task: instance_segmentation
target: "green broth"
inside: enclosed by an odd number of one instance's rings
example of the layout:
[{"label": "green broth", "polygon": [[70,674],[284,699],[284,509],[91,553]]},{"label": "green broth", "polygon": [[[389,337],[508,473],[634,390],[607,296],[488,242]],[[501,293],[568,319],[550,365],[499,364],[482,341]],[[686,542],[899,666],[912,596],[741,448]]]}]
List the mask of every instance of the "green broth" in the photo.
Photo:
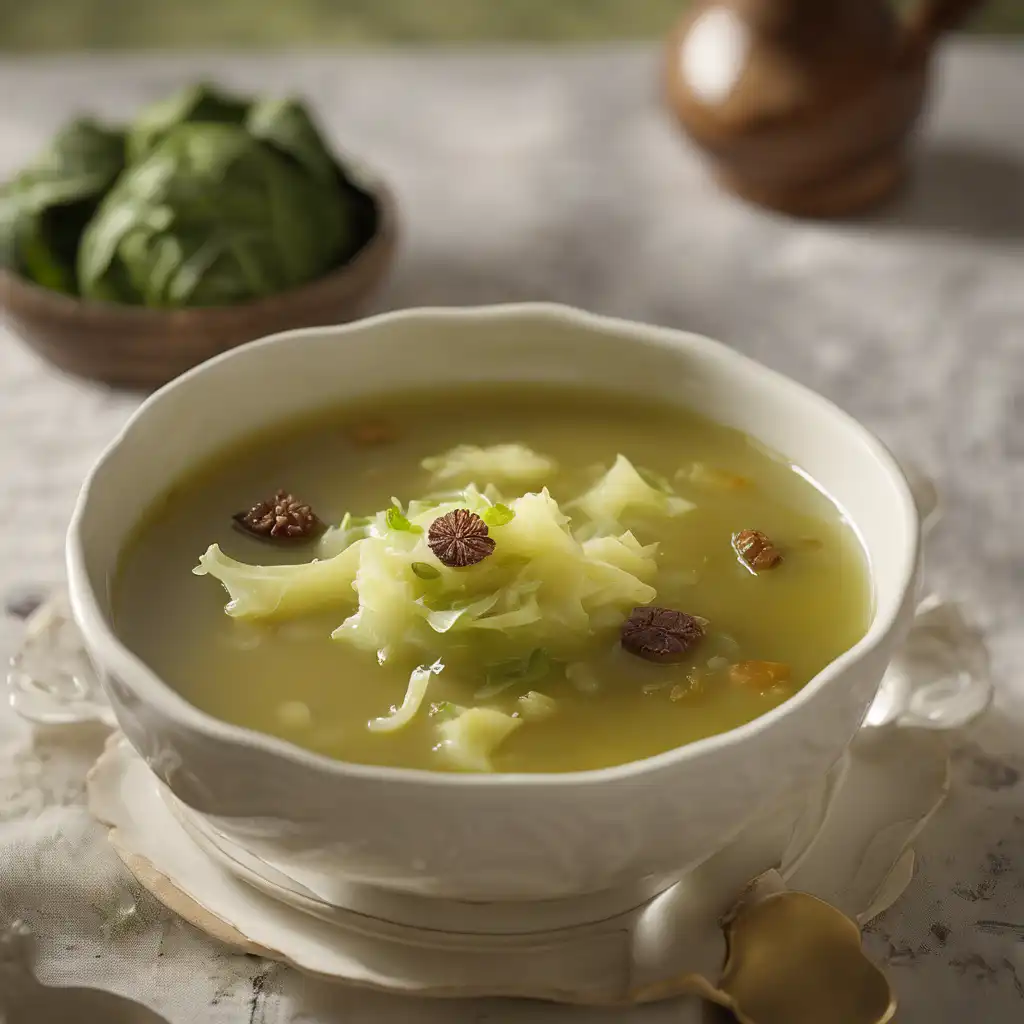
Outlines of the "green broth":
[{"label": "green broth", "polygon": [[[524,444],[557,460],[559,468],[548,487],[559,503],[576,496],[594,483],[595,464],[610,465],[617,453],[674,482],[677,493],[698,507],[676,519],[627,522],[642,543],[658,542],[657,603],[709,619],[709,634],[681,664],[657,665],[632,657],[603,633],[595,637],[594,692],[583,692],[556,666],[548,676],[485,701],[488,707],[513,713],[527,688],[555,699],[558,712],[543,721],[528,721],[498,747],[492,761],[497,771],[555,772],[598,768],[643,758],[744,724],[784,701],[865,634],[872,608],[864,551],[838,508],[795,469],[742,434],[675,407],[562,388],[521,386],[398,396],[331,413],[254,437],[173,486],[145,519],[123,557],[114,592],[116,630],[129,647],[185,698],[214,717],[270,734],[344,761],[445,770],[431,703],[473,704],[485,670],[468,655],[431,680],[426,703],[408,726],[393,733],[371,733],[366,723],[402,703],[411,669],[407,659],[379,666],[372,656],[330,639],[330,633],[350,612],[344,607],[270,625],[225,616],[225,593],[216,581],[191,574],[199,555],[213,542],[242,562],[276,564],[309,560],[311,550],[265,544],[233,529],[231,515],[284,486],[309,502],[325,522],[338,523],[345,512],[368,514],[435,489],[420,461],[458,445]],[[732,534],[743,529],[761,529],[785,552],[780,567],[754,575],[741,564],[731,546]],[[787,683],[764,690],[734,682],[727,665],[748,660],[785,663],[791,672]],[[368,445],[353,440],[353,425],[368,421],[394,423],[398,436],[388,443]],[[733,476],[702,479],[676,473],[696,463]]]}]

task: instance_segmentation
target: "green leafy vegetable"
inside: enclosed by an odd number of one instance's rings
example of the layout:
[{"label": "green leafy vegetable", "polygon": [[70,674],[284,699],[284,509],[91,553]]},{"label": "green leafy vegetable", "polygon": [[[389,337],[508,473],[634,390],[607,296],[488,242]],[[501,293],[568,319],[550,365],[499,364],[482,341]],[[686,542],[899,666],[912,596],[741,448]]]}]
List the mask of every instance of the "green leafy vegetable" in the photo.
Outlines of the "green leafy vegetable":
[{"label": "green leafy vegetable", "polygon": [[480,516],[488,527],[499,527],[511,522],[515,515],[514,511],[506,505],[498,503],[487,508]]},{"label": "green leafy vegetable", "polygon": [[282,155],[256,141],[243,128],[228,124],[188,123],[173,129],[145,158],[127,169],[107,195],[85,233],[77,259],[81,292],[87,296],[164,308],[227,305],[275,293],[318,276],[334,265],[345,242],[345,215],[342,194],[327,192]]},{"label": "green leafy vegetable", "polygon": [[339,184],[339,168],[307,108],[299,101],[290,98],[260,100],[253,104],[246,119],[246,126],[253,136],[271,145],[294,161],[327,189],[336,189]]},{"label": "green leafy vegetable", "polygon": [[491,699],[515,684],[526,685],[539,681],[549,673],[553,665],[548,652],[542,648],[536,648],[526,658],[504,661],[489,667],[486,674],[486,684],[477,691],[474,696],[477,700]]},{"label": "green leafy vegetable", "polygon": [[423,528],[414,524],[403,514],[398,506],[394,505],[386,511],[385,517],[388,528],[392,530],[404,532],[419,533],[423,533]]},{"label": "green leafy vegetable", "polygon": [[414,574],[421,579],[426,580],[431,580],[440,578],[442,572],[428,563],[417,561],[411,562],[411,569]]},{"label": "green leafy vegetable", "polygon": [[43,286],[69,293],[76,293],[75,260],[81,236],[100,199],[121,171],[124,163],[124,138],[122,133],[105,127],[88,118],[67,124],[33,163],[0,189],[0,266],[9,267]]},{"label": "green leafy vegetable", "polygon": [[618,524],[624,513],[656,514],[671,517],[681,515],[693,509],[694,505],[674,493],[670,484],[659,477],[656,485],[652,486],[624,455],[619,454],[614,464],[593,487],[573,503],[570,507],[579,507],[594,523],[607,525]]},{"label": "green leafy vegetable", "polygon": [[258,619],[291,618],[325,607],[343,607],[356,601],[353,585],[360,562],[358,545],[353,545],[333,558],[292,565],[259,566],[242,563],[225,555],[215,543],[199,558],[199,565],[192,570],[197,576],[210,575],[221,582],[230,598],[224,612],[233,617]]},{"label": "green leafy vegetable", "polygon": [[199,122],[220,123],[239,125],[244,122],[250,101],[217,90],[207,83],[198,83],[182,90],[145,108],[137,117],[128,134],[127,147],[129,161],[134,163],[146,158],[171,131],[183,124]]}]

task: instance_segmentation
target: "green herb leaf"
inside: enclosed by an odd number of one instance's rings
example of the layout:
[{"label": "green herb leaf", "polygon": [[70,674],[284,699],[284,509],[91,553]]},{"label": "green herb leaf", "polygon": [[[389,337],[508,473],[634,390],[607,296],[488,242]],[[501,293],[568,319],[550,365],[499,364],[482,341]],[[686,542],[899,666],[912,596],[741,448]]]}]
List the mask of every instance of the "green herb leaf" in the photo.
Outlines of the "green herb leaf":
[{"label": "green herb leaf", "polygon": [[488,527],[500,527],[510,522],[515,516],[515,512],[510,508],[503,504],[497,503],[484,510],[481,514],[481,518]]},{"label": "green herb leaf", "polygon": [[411,569],[414,574],[421,579],[426,580],[431,580],[439,578],[441,574],[439,570],[428,563],[417,561],[411,562]]},{"label": "green herb leaf", "polygon": [[387,525],[389,529],[401,532],[422,533],[423,531],[422,527],[412,524],[397,506],[393,506],[386,511],[385,516]]},{"label": "green herb leaf", "polygon": [[536,648],[525,658],[505,661],[492,665],[487,669],[485,685],[474,694],[476,700],[486,700],[494,697],[514,685],[530,685],[547,676],[553,666],[550,656],[545,648]]}]

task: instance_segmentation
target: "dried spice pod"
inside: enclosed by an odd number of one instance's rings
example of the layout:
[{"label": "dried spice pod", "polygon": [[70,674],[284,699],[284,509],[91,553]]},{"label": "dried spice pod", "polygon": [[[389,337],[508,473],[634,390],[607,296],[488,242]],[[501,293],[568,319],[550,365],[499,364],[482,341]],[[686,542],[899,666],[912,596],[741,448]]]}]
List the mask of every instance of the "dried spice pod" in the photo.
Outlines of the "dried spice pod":
[{"label": "dried spice pod", "polygon": [[748,529],[735,533],[732,538],[732,545],[737,554],[747,567],[756,572],[772,569],[782,562],[782,555],[767,536],[762,531]]},{"label": "dried spice pod", "polygon": [[629,653],[652,662],[669,663],[685,660],[687,654],[706,634],[707,620],[674,609],[649,606],[635,608],[630,616],[622,625],[620,635],[622,647]]},{"label": "dried spice pod", "polygon": [[460,568],[474,565],[490,555],[495,550],[495,541],[489,535],[488,526],[479,516],[467,509],[456,509],[433,521],[428,530],[428,545],[439,561],[450,568]]},{"label": "dried spice pod", "polygon": [[233,518],[237,526],[247,533],[262,539],[277,541],[296,541],[314,537],[323,532],[325,526],[308,505],[298,500],[289,492],[279,488],[272,499],[258,503],[246,511],[236,513]]}]

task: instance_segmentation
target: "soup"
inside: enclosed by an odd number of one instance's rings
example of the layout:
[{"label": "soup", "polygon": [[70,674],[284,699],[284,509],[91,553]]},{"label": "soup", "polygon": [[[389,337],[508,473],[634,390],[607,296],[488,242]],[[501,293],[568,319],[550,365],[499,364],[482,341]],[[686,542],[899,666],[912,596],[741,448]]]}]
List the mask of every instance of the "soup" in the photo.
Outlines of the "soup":
[{"label": "soup", "polygon": [[127,546],[114,587],[115,628],[127,645],[187,700],[212,715],[344,761],[443,770],[551,773],[598,768],[640,759],[744,724],[784,702],[865,633],[872,609],[864,552],[843,513],[798,469],[738,432],[672,406],[560,388],[520,385],[392,397],[266,431],[172,485]]}]

